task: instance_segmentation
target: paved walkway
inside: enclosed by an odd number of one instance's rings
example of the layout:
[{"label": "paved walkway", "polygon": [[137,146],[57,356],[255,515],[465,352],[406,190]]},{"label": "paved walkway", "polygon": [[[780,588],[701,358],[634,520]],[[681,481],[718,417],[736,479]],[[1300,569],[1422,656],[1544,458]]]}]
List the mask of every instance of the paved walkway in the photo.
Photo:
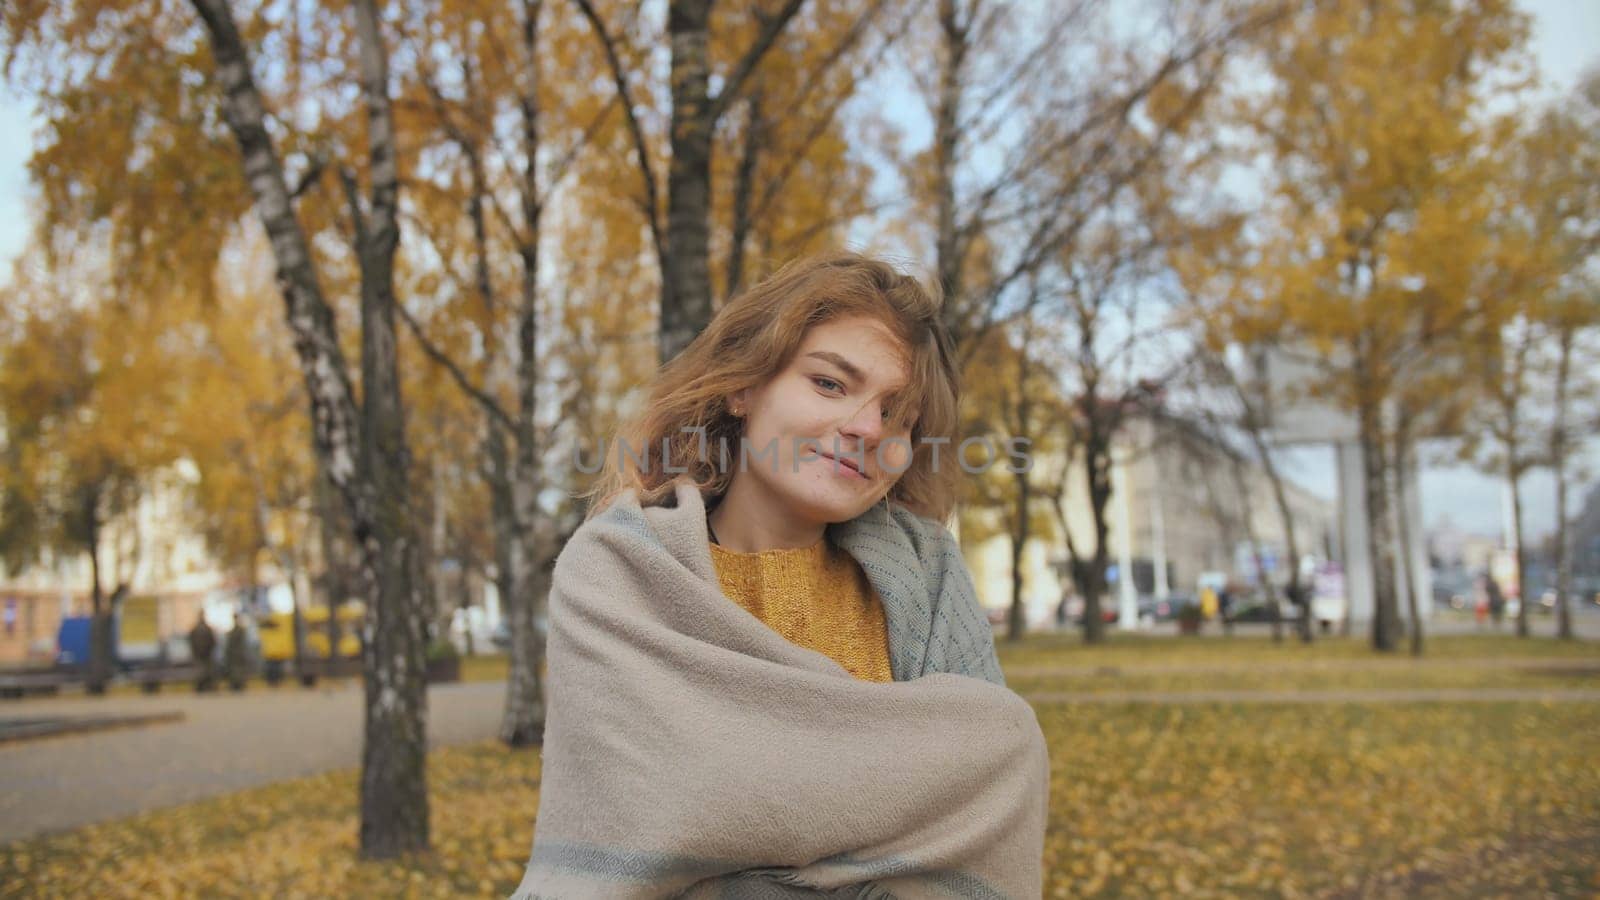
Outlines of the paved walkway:
[{"label": "paved walkway", "polygon": [[[358,683],[348,683],[311,690],[286,685],[275,690],[255,686],[245,693],[143,695],[10,701],[0,707],[0,718],[181,713],[183,720],[127,729],[0,744],[0,842],[119,817],[269,783],[359,765],[362,727],[362,693]],[[497,732],[504,693],[504,683],[436,685],[429,690],[429,744],[434,747],[491,739]]]},{"label": "paved walkway", "polygon": [[25,717],[0,716],[0,743],[19,741],[132,727],[138,727],[182,721],[184,715],[176,710],[137,715],[56,715]]}]

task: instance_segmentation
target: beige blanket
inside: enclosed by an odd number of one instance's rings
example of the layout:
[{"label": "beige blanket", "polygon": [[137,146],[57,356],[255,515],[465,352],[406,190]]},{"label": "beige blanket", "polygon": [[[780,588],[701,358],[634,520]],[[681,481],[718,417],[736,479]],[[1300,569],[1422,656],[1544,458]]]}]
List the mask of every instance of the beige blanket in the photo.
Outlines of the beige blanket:
[{"label": "beige blanket", "polygon": [[[685,484],[677,490],[677,506],[641,508],[631,492],[579,530],[557,559],[550,601],[548,702],[540,802],[530,863],[513,899],[686,897],[1037,898],[1042,894],[1041,852],[1048,805],[1047,748],[1032,708],[1011,690],[977,677],[938,670],[888,684],[857,680],[828,656],[791,643],[721,593],[709,553],[703,505],[697,490]],[[870,544],[893,558],[866,567],[876,587],[890,588],[883,573],[897,565],[928,567],[926,535],[893,539],[894,520],[880,503]],[[973,603],[965,572],[937,597],[885,599],[892,632],[951,636],[924,623],[895,622],[896,610],[923,607],[932,619],[971,619],[972,609],[953,616],[951,595]],[[974,648],[939,648],[916,658],[959,658]]]}]

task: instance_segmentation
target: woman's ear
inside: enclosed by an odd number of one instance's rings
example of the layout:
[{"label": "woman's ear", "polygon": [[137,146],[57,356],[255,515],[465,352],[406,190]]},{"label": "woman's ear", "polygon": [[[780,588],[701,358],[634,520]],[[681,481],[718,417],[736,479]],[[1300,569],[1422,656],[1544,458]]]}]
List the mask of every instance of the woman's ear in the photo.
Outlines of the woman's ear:
[{"label": "woman's ear", "polygon": [[743,389],[729,397],[728,404],[728,408],[731,414],[737,417],[743,418],[747,414],[748,408],[748,389]]}]

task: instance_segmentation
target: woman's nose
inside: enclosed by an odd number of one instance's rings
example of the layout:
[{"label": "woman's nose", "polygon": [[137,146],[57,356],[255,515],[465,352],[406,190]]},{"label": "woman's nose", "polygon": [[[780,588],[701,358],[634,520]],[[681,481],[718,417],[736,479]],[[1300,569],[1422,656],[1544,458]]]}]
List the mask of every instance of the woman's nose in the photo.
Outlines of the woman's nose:
[{"label": "woman's nose", "polygon": [[877,401],[869,401],[856,411],[846,424],[843,430],[847,434],[857,436],[867,441],[877,440],[883,434],[882,409],[881,404]]}]

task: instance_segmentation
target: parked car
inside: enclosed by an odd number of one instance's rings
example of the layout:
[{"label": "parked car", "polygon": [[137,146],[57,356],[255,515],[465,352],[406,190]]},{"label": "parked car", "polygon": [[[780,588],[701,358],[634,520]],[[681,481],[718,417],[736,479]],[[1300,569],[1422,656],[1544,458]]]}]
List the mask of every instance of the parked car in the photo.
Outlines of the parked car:
[{"label": "parked car", "polygon": [[1140,598],[1139,611],[1141,618],[1149,617],[1153,621],[1171,621],[1176,619],[1182,606],[1197,603],[1193,595],[1182,593],[1172,593],[1164,600],[1158,599],[1152,595]]},{"label": "parked car", "polygon": [[[1103,598],[1101,602],[1100,618],[1103,623],[1115,623],[1119,617],[1119,612],[1117,604],[1113,602],[1108,602],[1108,598]],[[1080,625],[1084,623],[1084,615],[1081,606],[1072,619],[1073,623]]]},{"label": "parked car", "polygon": [[[61,620],[58,628],[56,665],[63,667],[86,667],[89,661],[92,629],[91,616],[68,616]],[[118,621],[113,617],[113,628]]]},{"label": "parked car", "polygon": [[[1107,591],[1100,599],[1102,621],[1108,623],[1117,621],[1118,616],[1118,597],[1115,591]],[[1081,625],[1084,620],[1084,601],[1080,596],[1072,595],[1066,601],[1066,615],[1068,620],[1074,624]]]},{"label": "parked car", "polygon": [[[352,665],[360,660],[364,608],[358,601],[341,604],[335,619],[334,634],[330,635],[328,606],[313,605],[301,610],[302,643],[301,650],[305,671],[297,673],[308,685],[315,680],[315,673],[323,671],[334,672],[340,660]],[[260,656],[263,662],[264,674],[269,683],[276,683],[292,671],[295,658],[294,615],[292,611],[265,614],[256,621]],[[336,637],[337,651],[330,654],[330,647]]]},{"label": "parked car", "polygon": [[[1230,617],[1233,622],[1259,622],[1270,623],[1272,619],[1272,611],[1269,604],[1259,601],[1253,601],[1249,605],[1234,609]],[[1280,599],[1279,604],[1280,621],[1288,622],[1298,619],[1301,608]]]}]

